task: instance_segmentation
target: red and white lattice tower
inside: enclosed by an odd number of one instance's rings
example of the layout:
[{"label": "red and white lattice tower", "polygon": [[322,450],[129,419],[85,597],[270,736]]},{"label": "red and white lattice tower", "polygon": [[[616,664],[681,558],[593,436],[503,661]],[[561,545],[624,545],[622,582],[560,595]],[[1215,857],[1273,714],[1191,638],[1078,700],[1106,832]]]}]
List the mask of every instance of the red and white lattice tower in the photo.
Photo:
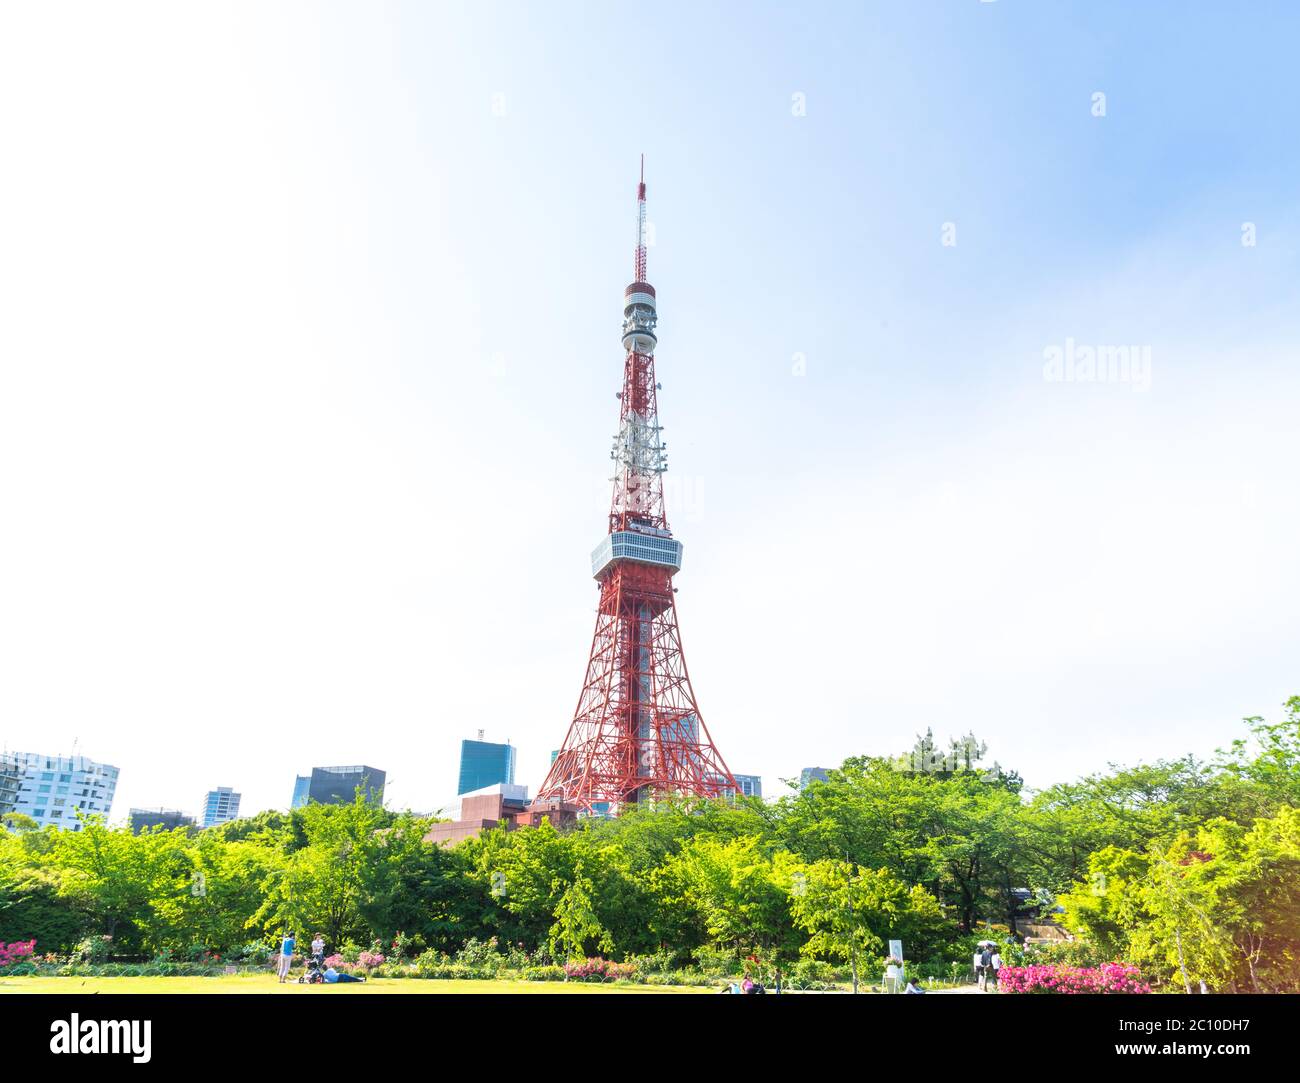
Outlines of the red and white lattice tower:
[{"label": "red and white lattice tower", "polygon": [[623,344],[625,354],[619,429],[611,456],[615,465],[608,532],[592,555],[593,574],[600,586],[600,600],[588,666],[573,721],[536,799],[576,804],[585,813],[616,813],[624,807],[669,795],[717,797],[740,791],[705,727],[690,684],[678,628],[672,579],[681,566],[682,546],[667,528],[662,481],[667,462],[658,419],[654,358],[657,318],[655,289],[646,281],[646,195],[643,160],[638,203],[635,281],[624,290]]}]

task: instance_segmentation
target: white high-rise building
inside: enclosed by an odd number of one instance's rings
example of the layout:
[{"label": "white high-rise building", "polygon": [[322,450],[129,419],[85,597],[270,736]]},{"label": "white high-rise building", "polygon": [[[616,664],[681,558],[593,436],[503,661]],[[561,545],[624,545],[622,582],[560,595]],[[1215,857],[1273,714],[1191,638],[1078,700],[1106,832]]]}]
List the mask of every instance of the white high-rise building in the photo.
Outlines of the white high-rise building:
[{"label": "white high-rise building", "polygon": [[7,752],[0,752],[0,816],[13,811],[24,774],[24,768],[13,755]]},{"label": "white high-rise building", "polygon": [[32,816],[40,827],[51,826],[80,831],[79,812],[107,817],[110,811],[119,773],[118,767],[98,763],[83,756],[64,757],[33,753],[15,753],[14,757],[24,770],[13,811]]},{"label": "white high-rise building", "polygon": [[233,792],[232,787],[220,787],[205,794],[201,827],[208,828],[238,818],[241,795]]}]

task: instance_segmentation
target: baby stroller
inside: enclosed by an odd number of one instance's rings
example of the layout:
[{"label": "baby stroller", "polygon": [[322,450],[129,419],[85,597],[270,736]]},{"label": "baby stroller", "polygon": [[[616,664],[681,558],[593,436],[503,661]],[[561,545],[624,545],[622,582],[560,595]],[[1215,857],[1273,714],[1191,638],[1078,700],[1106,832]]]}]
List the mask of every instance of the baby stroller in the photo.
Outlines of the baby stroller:
[{"label": "baby stroller", "polygon": [[309,960],[306,973],[298,978],[298,983],[303,984],[316,984],[324,982],[324,970],[321,961],[318,957],[314,956]]}]

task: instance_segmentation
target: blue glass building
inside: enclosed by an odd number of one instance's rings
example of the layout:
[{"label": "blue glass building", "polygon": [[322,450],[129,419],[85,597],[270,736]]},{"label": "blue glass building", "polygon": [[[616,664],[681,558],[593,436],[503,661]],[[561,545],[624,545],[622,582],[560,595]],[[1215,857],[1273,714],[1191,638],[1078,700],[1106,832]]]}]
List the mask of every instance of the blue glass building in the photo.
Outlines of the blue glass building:
[{"label": "blue glass building", "polygon": [[509,744],[500,744],[477,740],[462,740],[457,794],[461,795],[484,787],[502,783],[514,783],[516,749]]},{"label": "blue glass building", "polygon": [[209,828],[238,818],[241,795],[233,792],[232,787],[218,787],[205,795],[201,824],[203,828]]}]

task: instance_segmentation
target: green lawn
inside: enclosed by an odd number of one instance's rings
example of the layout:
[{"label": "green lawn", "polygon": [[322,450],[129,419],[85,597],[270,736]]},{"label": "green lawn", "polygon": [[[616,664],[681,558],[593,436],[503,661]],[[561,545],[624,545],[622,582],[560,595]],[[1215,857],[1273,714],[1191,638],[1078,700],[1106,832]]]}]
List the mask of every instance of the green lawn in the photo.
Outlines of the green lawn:
[{"label": "green lawn", "polygon": [[82,977],[32,976],[0,978],[0,993],[145,993],[270,994],[312,996],[399,994],[446,994],[508,993],[535,994],[672,993],[707,993],[715,991],[707,988],[633,985],[620,986],[570,982],[544,982],[465,980],[377,979],[357,984],[319,985],[279,984],[274,975],[243,974],[208,977]]}]

